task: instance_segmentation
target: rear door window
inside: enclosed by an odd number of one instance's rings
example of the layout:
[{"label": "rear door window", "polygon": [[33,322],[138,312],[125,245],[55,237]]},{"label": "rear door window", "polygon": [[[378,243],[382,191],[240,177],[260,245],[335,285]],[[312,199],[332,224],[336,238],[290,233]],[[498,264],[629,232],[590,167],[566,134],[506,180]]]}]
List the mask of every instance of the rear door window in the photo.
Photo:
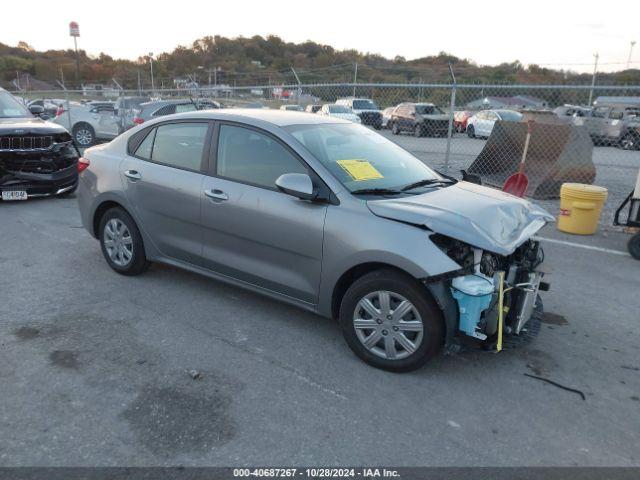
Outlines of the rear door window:
[{"label": "rear door window", "polygon": [[136,150],[134,154],[136,156],[143,159],[150,160],[151,158],[153,143],[155,135],[156,130],[155,128],[149,132],[145,138],[140,144]]},{"label": "rear door window", "polygon": [[[151,153],[151,160],[160,163],[178,168],[199,171],[202,169],[203,150],[205,145],[208,128],[208,123],[195,123],[186,122],[182,123],[166,124],[157,127]],[[150,134],[142,143],[140,147],[149,139]]]}]

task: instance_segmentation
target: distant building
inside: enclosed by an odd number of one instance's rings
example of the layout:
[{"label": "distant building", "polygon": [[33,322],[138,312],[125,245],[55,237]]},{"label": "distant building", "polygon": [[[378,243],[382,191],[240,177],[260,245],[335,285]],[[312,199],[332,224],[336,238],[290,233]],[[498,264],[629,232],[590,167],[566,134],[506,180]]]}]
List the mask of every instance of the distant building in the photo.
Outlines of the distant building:
[{"label": "distant building", "polygon": [[508,97],[490,96],[472,101],[466,104],[466,108],[473,110],[502,109],[543,109],[548,107],[548,103],[544,100],[536,97],[525,95],[517,95]]}]

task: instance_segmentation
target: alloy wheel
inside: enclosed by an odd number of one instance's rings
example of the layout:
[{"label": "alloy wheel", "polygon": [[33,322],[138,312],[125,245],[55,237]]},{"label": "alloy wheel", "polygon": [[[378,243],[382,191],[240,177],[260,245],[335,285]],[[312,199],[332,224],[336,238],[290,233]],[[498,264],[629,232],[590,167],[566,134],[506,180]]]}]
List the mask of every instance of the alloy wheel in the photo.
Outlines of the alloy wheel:
[{"label": "alloy wheel", "polygon": [[421,316],[415,306],[404,297],[394,292],[386,291],[375,291],[364,296],[356,305],[353,316],[353,324],[357,337],[365,348],[378,357],[390,360],[398,360],[408,357],[418,349],[423,340],[424,327]]},{"label": "alloy wheel", "polygon": [[88,129],[84,128],[77,130],[76,135],[76,140],[78,144],[83,145],[89,145],[92,143],[93,139],[93,134]]},{"label": "alloy wheel", "polygon": [[124,267],[130,263],[133,257],[133,240],[130,232],[127,226],[118,218],[111,218],[104,227],[103,242],[106,250],[109,257],[114,264],[120,267]]}]

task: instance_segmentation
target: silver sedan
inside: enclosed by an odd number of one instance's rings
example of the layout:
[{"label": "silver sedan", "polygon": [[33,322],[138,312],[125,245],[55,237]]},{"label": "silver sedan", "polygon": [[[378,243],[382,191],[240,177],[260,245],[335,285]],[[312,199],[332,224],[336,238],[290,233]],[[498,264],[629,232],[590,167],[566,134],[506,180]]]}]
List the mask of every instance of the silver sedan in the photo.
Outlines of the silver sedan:
[{"label": "silver sedan", "polygon": [[[138,275],[153,261],[170,264],[252,290],[338,320],[347,343],[358,356],[371,365],[396,372],[418,368],[444,347],[455,347],[466,338],[492,349],[507,334],[516,335],[524,333],[538,289],[539,246],[529,238],[553,217],[525,200],[438,174],[408,152],[363,126],[331,117],[284,111],[246,109],[192,112],[158,118],[129,131],[107,144],[88,149],[80,162],[79,204],[84,227],[99,240],[106,263],[119,274]],[[511,288],[512,317],[494,321],[490,311],[496,302],[481,309],[471,290],[483,278],[483,291],[494,300],[502,288]],[[497,284],[498,272],[513,274],[512,285]]]}]

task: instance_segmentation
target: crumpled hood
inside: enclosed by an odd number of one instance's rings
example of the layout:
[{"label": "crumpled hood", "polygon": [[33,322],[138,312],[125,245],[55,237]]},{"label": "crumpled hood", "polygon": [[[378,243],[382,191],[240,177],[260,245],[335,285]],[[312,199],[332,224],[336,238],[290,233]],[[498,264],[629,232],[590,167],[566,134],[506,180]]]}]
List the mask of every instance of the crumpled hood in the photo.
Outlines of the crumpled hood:
[{"label": "crumpled hood", "polygon": [[494,189],[467,182],[459,182],[454,185],[418,195],[397,199],[372,200],[367,202],[369,209],[378,216],[417,225],[423,225],[433,231],[498,254],[509,255],[520,245],[532,236],[549,221],[553,221],[554,217],[540,207],[528,201]]},{"label": "crumpled hood", "polygon": [[26,117],[22,118],[0,118],[0,135],[17,135],[40,134],[53,134],[66,132],[65,128],[57,124],[34,117]]}]

